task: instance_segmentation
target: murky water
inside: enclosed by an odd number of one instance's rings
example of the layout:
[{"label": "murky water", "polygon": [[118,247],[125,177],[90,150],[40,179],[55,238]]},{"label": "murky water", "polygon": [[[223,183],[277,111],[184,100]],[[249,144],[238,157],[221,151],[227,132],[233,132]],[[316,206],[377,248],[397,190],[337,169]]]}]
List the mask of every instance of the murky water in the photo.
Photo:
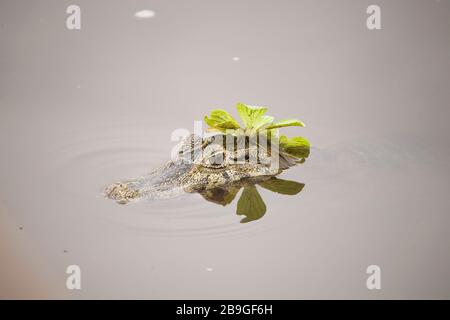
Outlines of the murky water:
[{"label": "murky water", "polygon": [[[19,1],[1,5],[1,88],[0,145],[2,157],[0,171],[1,284],[0,297],[115,298],[439,298],[450,296],[449,186],[450,146],[448,139],[449,100],[449,4],[418,1],[407,11],[400,4],[382,3],[385,28],[375,35],[364,29],[365,4],[322,2],[212,3],[208,1],[155,3],[152,17],[137,19],[134,12],[145,9],[140,3],[79,2],[84,14],[81,31],[68,31],[64,24],[66,5],[43,1],[40,6]],[[269,107],[269,113],[279,118],[297,117],[306,122],[307,128],[289,128],[284,132],[309,138],[313,147],[306,163],[285,171],[278,178],[302,184],[301,192],[289,196],[255,185],[266,207],[265,214],[242,224],[243,215],[237,214],[241,189],[233,202],[225,206],[205,200],[200,194],[186,194],[167,200],[133,202],[122,206],[104,197],[103,188],[113,182],[141,176],[169,160],[174,143],[169,137],[175,128],[193,130],[194,122],[216,107],[232,110],[238,101]],[[65,290],[66,267],[74,263],[82,268],[82,291]],[[373,263],[382,267],[382,291],[366,290],[366,268]]]}]

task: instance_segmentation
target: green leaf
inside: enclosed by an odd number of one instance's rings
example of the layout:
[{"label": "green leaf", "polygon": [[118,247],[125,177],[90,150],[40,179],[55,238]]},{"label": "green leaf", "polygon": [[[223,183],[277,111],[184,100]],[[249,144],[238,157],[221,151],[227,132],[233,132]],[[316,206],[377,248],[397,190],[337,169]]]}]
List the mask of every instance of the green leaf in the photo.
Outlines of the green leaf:
[{"label": "green leaf", "polygon": [[241,196],[237,204],[237,208],[236,213],[238,215],[245,215],[246,217],[239,222],[244,223],[260,219],[264,215],[266,211],[266,206],[261,197],[255,186],[245,186]]},{"label": "green leaf", "polygon": [[211,129],[215,129],[220,131],[224,131],[228,129],[239,129],[240,127],[236,120],[227,112],[225,110],[217,109],[212,111],[210,117],[207,116],[206,115],[204,119],[207,124]]},{"label": "green leaf", "polygon": [[260,117],[253,122],[253,129],[258,130],[262,129],[263,128],[273,122],[274,118],[270,116],[265,115]]},{"label": "green leaf", "polygon": [[279,139],[279,143],[280,149],[286,153],[297,158],[306,158],[309,156],[310,150],[310,145],[307,139],[300,137],[287,138],[286,136],[282,135]]},{"label": "green leaf", "polygon": [[267,127],[267,129],[271,129],[284,127],[293,126],[299,126],[304,127],[305,125],[304,123],[298,120],[294,119],[288,119],[284,120],[281,120],[274,123]]},{"label": "green leaf", "polygon": [[267,112],[267,108],[263,107],[255,106],[249,106],[242,103],[238,103],[237,106],[237,110],[244,124],[245,128],[250,129],[254,128],[254,123],[260,118]]},{"label": "green leaf", "polygon": [[305,185],[301,183],[295,181],[280,179],[275,177],[260,183],[259,185],[264,188],[274,192],[286,195],[295,195],[302,191],[302,190]]}]

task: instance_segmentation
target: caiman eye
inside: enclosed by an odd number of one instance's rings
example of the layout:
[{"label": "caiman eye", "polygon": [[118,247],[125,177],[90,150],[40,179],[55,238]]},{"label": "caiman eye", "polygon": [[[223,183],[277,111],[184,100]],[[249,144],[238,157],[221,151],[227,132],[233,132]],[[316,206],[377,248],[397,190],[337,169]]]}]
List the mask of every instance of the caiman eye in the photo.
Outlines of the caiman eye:
[{"label": "caiman eye", "polygon": [[224,167],[224,164],[216,163],[210,163],[209,166],[213,168],[220,168]]},{"label": "caiman eye", "polygon": [[211,163],[208,162],[201,164],[205,167],[218,169],[220,168],[224,168],[225,166],[225,164],[221,163]]}]

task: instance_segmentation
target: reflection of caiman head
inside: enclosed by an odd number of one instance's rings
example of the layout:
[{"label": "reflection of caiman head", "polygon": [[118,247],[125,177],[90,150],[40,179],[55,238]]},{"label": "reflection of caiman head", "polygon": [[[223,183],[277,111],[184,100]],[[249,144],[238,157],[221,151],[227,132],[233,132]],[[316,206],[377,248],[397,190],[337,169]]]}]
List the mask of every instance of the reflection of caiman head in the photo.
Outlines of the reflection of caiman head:
[{"label": "reflection of caiman head", "polygon": [[[281,150],[272,142],[260,137],[250,138],[246,136],[217,135],[205,138],[195,135],[189,135],[181,142],[177,156],[165,165],[142,177],[130,181],[114,183],[105,189],[105,195],[121,204],[126,203],[133,199],[142,197],[152,199],[167,199],[186,192],[190,193],[197,192],[210,201],[226,204],[223,200],[219,200],[219,194],[223,193],[223,198],[233,199],[239,189],[246,184],[263,183],[288,168],[302,161],[289,155]],[[309,153],[309,148],[305,154],[306,158]],[[232,190],[238,188],[234,195]]]}]

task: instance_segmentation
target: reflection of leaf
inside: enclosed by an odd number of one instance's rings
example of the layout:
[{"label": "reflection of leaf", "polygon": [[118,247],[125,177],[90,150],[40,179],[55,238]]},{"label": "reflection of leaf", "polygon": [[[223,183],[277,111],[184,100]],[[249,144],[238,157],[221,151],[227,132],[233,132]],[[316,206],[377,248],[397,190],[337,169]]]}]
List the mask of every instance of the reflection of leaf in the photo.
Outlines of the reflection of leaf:
[{"label": "reflection of leaf", "polygon": [[286,195],[294,195],[298,194],[302,190],[305,185],[302,183],[300,183],[293,181],[288,180],[280,179],[274,177],[266,181],[260,183],[259,185],[264,188],[274,192]]},{"label": "reflection of leaf", "polygon": [[245,186],[241,196],[238,202],[236,211],[237,215],[245,215],[245,218],[241,220],[241,223],[244,223],[260,219],[264,215],[266,211],[266,206],[261,197],[255,186]]},{"label": "reflection of leaf", "polygon": [[224,206],[230,204],[234,199],[238,192],[241,188],[240,186],[231,186],[233,187],[221,188],[216,188],[203,191],[201,194],[206,200],[215,203],[220,204]]}]

